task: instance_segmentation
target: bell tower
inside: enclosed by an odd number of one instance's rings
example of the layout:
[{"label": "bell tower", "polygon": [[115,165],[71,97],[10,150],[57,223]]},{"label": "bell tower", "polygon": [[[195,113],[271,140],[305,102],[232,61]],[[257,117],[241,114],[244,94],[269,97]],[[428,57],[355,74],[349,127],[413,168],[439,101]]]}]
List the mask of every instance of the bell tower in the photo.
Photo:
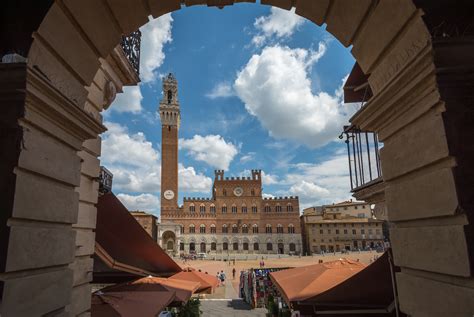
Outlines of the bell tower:
[{"label": "bell tower", "polygon": [[178,211],[178,205],[177,201],[178,191],[178,134],[180,122],[180,110],[178,98],[177,80],[170,72],[163,80],[163,98],[160,103],[159,108],[162,130],[162,146],[161,151],[162,159],[161,182],[161,213],[164,214]]}]

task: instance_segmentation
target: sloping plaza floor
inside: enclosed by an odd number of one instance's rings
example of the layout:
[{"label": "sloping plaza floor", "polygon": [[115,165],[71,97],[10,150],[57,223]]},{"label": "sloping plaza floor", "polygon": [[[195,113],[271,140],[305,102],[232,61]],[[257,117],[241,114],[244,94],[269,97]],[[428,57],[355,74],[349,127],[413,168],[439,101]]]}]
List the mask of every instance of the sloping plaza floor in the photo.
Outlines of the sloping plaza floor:
[{"label": "sloping plaza floor", "polygon": [[266,309],[251,309],[251,307],[241,299],[209,299],[201,301],[201,306],[202,316],[207,317],[261,317],[265,317]]}]

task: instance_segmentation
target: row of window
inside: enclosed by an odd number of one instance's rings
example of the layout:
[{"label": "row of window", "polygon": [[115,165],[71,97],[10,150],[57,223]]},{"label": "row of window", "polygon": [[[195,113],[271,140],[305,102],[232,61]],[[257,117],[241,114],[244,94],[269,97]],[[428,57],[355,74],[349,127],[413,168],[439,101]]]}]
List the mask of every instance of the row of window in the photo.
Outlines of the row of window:
[{"label": "row of window", "polygon": [[[339,224],[334,222],[333,227],[338,227]],[[369,228],[370,227],[374,224],[370,222],[368,224]],[[365,225],[364,223],[360,223],[361,227],[365,227]],[[376,228],[377,226],[378,228],[379,224],[377,221],[375,224]],[[343,223],[342,226],[345,227],[348,225],[345,223]],[[325,227],[330,227],[330,224],[325,224]],[[351,223],[351,227],[353,227],[356,225],[353,223]],[[316,224],[312,224],[312,227],[315,228],[316,226]],[[323,224],[319,224],[319,227],[323,227]]]},{"label": "row of window", "polygon": [[[365,234],[365,229],[360,229],[360,234]],[[352,234],[357,234],[357,230],[356,229],[352,229]],[[335,234],[339,234],[341,230],[337,229],[335,230]],[[331,229],[327,229],[327,234],[331,234],[332,233]],[[373,229],[368,229],[368,233],[371,234],[373,233]],[[380,234],[380,229],[377,229],[375,230],[376,234]],[[346,229],[344,229],[343,232],[344,234],[348,234],[348,230]],[[322,228],[320,231],[320,234],[324,234],[324,230]]]},{"label": "row of window", "polygon": [[[206,243],[202,242],[199,246],[200,248],[200,252],[204,253],[207,252],[207,247]],[[210,251],[217,251],[217,242],[212,242],[210,246]],[[235,241],[232,245],[232,250],[237,251],[239,250],[239,243]],[[296,252],[296,245],[293,243],[289,243],[289,251]],[[242,250],[247,251],[249,250],[249,243],[245,242],[242,245]],[[266,246],[267,251],[273,251],[273,243],[267,243]],[[189,246],[190,251],[196,251],[196,245],[193,241]],[[229,250],[229,243],[225,242],[222,245],[222,249],[225,251]],[[259,243],[253,243],[253,251],[259,251]],[[283,244],[279,243],[277,246],[279,251],[283,252],[284,248]],[[184,243],[180,243],[180,250],[184,252]]]},{"label": "row of window", "polygon": [[[290,224],[287,228],[287,233],[294,234],[295,232],[295,228],[293,224]],[[244,224],[241,228],[241,233],[245,234],[249,234],[249,227]],[[234,223],[231,228],[231,233],[239,233],[239,227]],[[204,234],[206,233],[206,226],[202,223],[199,228],[199,233]],[[188,233],[196,233],[196,229],[195,225],[191,224],[188,229]],[[252,233],[257,234],[259,233],[259,229],[257,224],[252,225]],[[284,228],[280,223],[276,229],[276,233],[284,233]],[[222,225],[222,233],[229,233],[229,228],[227,224]],[[265,228],[265,233],[272,233],[272,226],[268,223]],[[210,233],[215,235],[216,231],[216,227],[214,224],[210,226]],[[185,233],[184,227],[181,227],[181,234]]]},{"label": "row of window", "polygon": [[[292,205],[293,204],[287,204],[286,209],[287,212],[292,212],[294,209]],[[201,213],[205,213],[206,211],[206,206],[204,205],[200,205],[199,208],[199,212]],[[196,211],[196,207],[193,203],[189,207],[189,212],[193,213]],[[281,205],[276,205],[275,207],[275,211],[278,212],[282,212],[283,209]],[[231,212],[236,214],[238,210],[237,206],[233,205],[232,207],[231,205]],[[272,210],[271,206],[267,205],[263,208],[265,212],[271,212]],[[241,208],[241,212],[243,213],[247,213],[248,211],[247,206],[243,205]],[[224,205],[220,208],[222,213],[227,213],[227,207],[228,206]],[[251,208],[252,213],[257,213],[258,209],[256,205],[253,205]],[[210,212],[212,213],[216,213],[216,208],[213,204],[210,207]]]}]

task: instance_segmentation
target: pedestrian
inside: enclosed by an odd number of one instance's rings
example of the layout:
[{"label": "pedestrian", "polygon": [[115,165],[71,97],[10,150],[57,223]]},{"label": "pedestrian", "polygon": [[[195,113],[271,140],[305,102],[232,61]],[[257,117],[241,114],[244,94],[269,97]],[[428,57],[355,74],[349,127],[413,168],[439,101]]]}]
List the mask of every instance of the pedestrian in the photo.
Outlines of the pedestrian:
[{"label": "pedestrian", "polygon": [[262,268],[264,268],[265,264],[263,260],[262,263]]},{"label": "pedestrian", "polygon": [[236,272],[235,267],[234,267],[232,271],[232,274],[234,280],[235,278]]},{"label": "pedestrian", "polygon": [[226,276],[225,274],[222,269],[220,275],[221,284],[224,285],[225,285],[225,282]]},{"label": "pedestrian", "polygon": [[216,276],[218,280],[218,286],[221,286],[221,281],[220,274],[219,270],[216,275]]}]

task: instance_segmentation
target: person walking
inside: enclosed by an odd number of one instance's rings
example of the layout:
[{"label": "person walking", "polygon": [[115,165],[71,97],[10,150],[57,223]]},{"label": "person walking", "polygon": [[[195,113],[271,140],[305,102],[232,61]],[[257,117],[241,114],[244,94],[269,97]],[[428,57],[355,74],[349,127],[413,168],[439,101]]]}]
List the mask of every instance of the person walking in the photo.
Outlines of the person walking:
[{"label": "person walking", "polygon": [[232,275],[234,280],[235,280],[236,271],[235,266],[232,271]]},{"label": "person walking", "polygon": [[216,276],[218,280],[218,286],[221,286],[222,284],[220,276],[220,272],[218,271],[216,275]]},{"label": "person walking", "polygon": [[220,276],[221,284],[224,285],[225,285],[225,282],[226,276],[223,270],[221,270]]}]

